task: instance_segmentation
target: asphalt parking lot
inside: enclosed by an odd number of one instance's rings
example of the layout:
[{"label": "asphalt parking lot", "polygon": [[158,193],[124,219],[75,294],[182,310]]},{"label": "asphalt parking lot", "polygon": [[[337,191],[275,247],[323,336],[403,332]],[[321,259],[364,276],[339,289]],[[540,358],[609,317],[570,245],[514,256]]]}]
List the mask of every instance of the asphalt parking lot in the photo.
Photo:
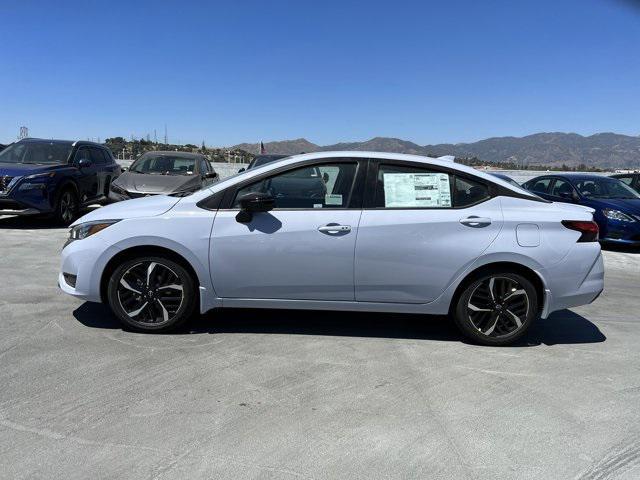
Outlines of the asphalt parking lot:
[{"label": "asphalt parking lot", "polygon": [[40,222],[3,218],[0,227],[0,478],[156,478],[288,478],[571,479],[640,478],[640,323],[638,301],[640,293],[640,253],[606,250],[606,290],[596,304],[557,313],[536,325],[523,343],[509,348],[478,347],[464,343],[446,319],[402,315],[243,310],[217,312],[200,319],[178,335],[149,335],[124,332],[102,305],[84,304],[61,293],[56,286],[59,252],[68,232]]}]

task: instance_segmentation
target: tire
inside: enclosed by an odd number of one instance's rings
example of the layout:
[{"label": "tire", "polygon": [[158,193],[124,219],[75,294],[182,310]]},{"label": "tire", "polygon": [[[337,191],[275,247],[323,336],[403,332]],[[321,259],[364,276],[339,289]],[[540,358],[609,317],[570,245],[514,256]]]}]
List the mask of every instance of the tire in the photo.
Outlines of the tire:
[{"label": "tire", "polygon": [[78,198],[75,192],[72,188],[64,188],[60,193],[57,199],[53,216],[55,223],[62,225],[67,226],[73,222],[78,216],[79,206]]},{"label": "tire", "polygon": [[453,312],[454,321],[462,334],[474,343],[491,346],[501,346],[510,344],[522,337],[539,316],[539,308],[537,292],[531,281],[521,275],[510,272],[503,271],[485,274],[470,283],[459,296]]},{"label": "tire", "polygon": [[161,333],[173,331],[185,323],[193,314],[197,301],[196,284],[193,277],[183,266],[168,258],[157,256],[149,256],[128,259],[115,269],[109,280],[107,292],[108,303],[111,309],[125,327],[136,331]]}]

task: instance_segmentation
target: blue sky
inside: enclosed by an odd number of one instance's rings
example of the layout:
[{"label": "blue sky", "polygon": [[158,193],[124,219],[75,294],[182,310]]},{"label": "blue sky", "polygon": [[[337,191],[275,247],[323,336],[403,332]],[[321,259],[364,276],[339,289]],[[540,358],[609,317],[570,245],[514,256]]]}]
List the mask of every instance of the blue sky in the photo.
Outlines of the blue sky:
[{"label": "blue sky", "polygon": [[639,135],[640,123],[640,3],[629,0],[481,1],[476,0],[357,2],[325,0],[319,1],[131,2],[44,2],[3,0],[0,5],[0,141],[13,141],[21,124],[29,127],[32,136],[63,138],[93,138],[120,135],[141,137],[156,130],[160,139],[166,122],[170,141],[230,145],[245,141],[276,140],[304,137],[320,145],[390,135],[419,143],[460,142],[505,135],[520,136],[541,131],[569,131],[584,134],[607,131]]}]

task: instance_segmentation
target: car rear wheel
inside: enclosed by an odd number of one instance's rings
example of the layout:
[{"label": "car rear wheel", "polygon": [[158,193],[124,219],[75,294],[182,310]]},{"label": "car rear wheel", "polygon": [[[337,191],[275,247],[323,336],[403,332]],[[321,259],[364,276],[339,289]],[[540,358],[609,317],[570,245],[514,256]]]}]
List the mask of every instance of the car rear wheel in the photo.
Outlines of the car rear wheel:
[{"label": "car rear wheel", "polygon": [[73,222],[77,216],[79,208],[79,205],[77,197],[75,193],[72,189],[67,188],[61,192],[55,206],[54,217],[56,223],[67,226]]},{"label": "car rear wheel", "polygon": [[181,265],[167,258],[155,257],[141,257],[124,261],[111,275],[108,286],[108,302],[113,312],[125,326],[137,331],[148,332],[166,332],[176,329],[190,318],[196,305],[195,283],[190,273]]},{"label": "car rear wheel", "polygon": [[454,313],[454,319],[458,327],[464,335],[475,343],[498,346],[512,343],[524,335],[528,329],[538,316],[538,300],[536,290],[531,281],[518,274],[507,272],[497,272],[490,274],[486,274],[467,285],[458,299]]}]

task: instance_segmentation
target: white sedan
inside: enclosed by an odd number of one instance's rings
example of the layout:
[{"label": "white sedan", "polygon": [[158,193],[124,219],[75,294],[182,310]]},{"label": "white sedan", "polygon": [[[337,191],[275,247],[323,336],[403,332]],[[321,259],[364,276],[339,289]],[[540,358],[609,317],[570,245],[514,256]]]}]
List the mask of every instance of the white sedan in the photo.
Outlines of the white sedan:
[{"label": "white sedan", "polygon": [[367,152],[322,152],[289,157],[245,172],[186,196],[161,196],[125,201],[92,212],[73,223],[69,241],[63,250],[59,286],[64,292],[88,301],[106,303],[126,327],[146,332],[171,331],[197,312],[203,313],[219,307],[283,308],[449,314],[463,333],[476,343],[504,345],[521,337],[535,320],[557,310],[590,303],[602,292],[604,274],[597,229],[590,208],[552,203],[500,179],[449,161],[409,155]]}]

